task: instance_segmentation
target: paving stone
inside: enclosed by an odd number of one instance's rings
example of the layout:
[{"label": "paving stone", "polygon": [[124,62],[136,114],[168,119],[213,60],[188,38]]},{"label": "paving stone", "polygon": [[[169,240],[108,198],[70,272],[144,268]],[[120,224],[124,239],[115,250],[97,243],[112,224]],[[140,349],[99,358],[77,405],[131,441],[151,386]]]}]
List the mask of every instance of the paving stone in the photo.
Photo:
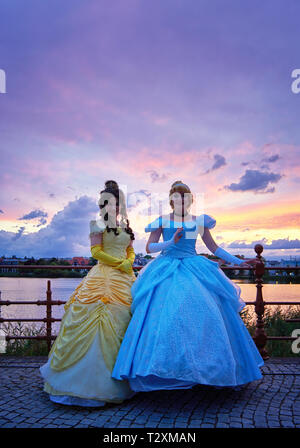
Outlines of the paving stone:
[{"label": "paving stone", "polygon": [[199,425],[200,424],[202,423],[202,419],[191,419],[190,423]]},{"label": "paving stone", "polygon": [[159,424],[158,421],[149,421],[143,426],[146,428],[156,428],[158,425]]},{"label": "paving stone", "polygon": [[157,424],[157,428],[171,428],[173,427],[173,423],[161,423],[161,422]]},{"label": "paving stone", "polygon": [[3,428],[12,428],[16,427],[16,424],[11,422],[7,422],[9,423],[5,423],[2,427]]},{"label": "paving stone", "polygon": [[0,427],[39,427],[56,427],[69,428],[76,427],[137,428],[141,427],[154,428],[218,427],[222,428],[239,427],[247,428],[258,427],[300,427],[300,406],[297,401],[300,388],[300,379],[298,375],[300,364],[299,358],[286,358],[279,360],[267,360],[262,369],[263,373],[270,373],[261,380],[252,382],[239,390],[218,389],[200,384],[192,389],[180,390],[158,391],[137,394],[130,400],[118,405],[109,405],[103,408],[68,407],[51,402],[48,396],[43,390],[43,382],[37,368],[5,367],[10,363],[22,364],[32,362],[36,365],[42,365],[45,361],[44,357],[28,358],[1,357],[0,362],[1,371],[0,390]]},{"label": "paving stone", "polygon": [[242,427],[242,423],[234,422],[235,421],[231,422],[230,423],[230,427],[235,428],[237,428]]}]

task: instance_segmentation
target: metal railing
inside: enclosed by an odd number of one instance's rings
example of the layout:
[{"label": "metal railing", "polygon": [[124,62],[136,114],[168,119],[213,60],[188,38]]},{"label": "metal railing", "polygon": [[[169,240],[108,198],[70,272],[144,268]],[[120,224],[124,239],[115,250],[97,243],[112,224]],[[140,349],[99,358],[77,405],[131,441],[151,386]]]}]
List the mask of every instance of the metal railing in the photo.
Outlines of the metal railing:
[{"label": "metal railing", "polygon": [[[51,341],[55,340],[57,336],[52,334],[52,323],[63,320],[60,318],[52,318],[52,306],[63,305],[68,301],[56,300],[52,300],[51,280],[47,280],[46,300],[28,301],[23,301],[1,300],[1,291],[0,294],[0,324],[6,322],[44,322],[46,325],[46,336],[26,336],[6,335],[6,340],[19,339],[28,339],[47,340],[48,353],[51,348]],[[227,266],[220,268],[223,270],[254,270],[257,292],[255,301],[245,301],[246,305],[254,306],[256,315],[256,327],[253,339],[263,359],[267,360],[269,356],[266,350],[266,341],[275,340],[281,341],[286,340],[294,340],[298,337],[286,336],[267,336],[264,327],[264,318],[265,306],[274,305],[300,305],[300,301],[292,301],[294,302],[282,301],[278,302],[264,301],[262,292],[263,284],[262,278],[265,271],[270,270],[299,271],[300,267],[265,267],[261,255],[263,251],[263,245],[257,244],[254,249],[256,253],[256,258],[258,262],[254,268],[235,266]],[[26,304],[42,306],[46,306],[46,317],[38,319],[34,318],[1,318],[1,306],[18,305],[26,305]],[[89,270],[94,267],[91,265],[86,266],[58,265],[13,265],[13,268],[32,269],[62,269]],[[287,319],[286,322],[300,322],[300,319]],[[134,268],[137,272],[143,266]],[[7,267],[7,265],[0,265],[0,267]]]}]

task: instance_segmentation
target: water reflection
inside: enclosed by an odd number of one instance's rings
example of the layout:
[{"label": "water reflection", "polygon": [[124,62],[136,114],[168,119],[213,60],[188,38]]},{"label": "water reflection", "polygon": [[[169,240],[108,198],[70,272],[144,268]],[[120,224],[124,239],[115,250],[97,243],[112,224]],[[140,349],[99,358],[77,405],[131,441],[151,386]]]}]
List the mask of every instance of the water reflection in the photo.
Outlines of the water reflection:
[{"label": "water reflection", "polygon": [[[11,278],[1,277],[0,282],[1,300],[17,300],[21,301],[46,299],[47,278]],[[263,297],[265,301],[290,301],[292,305],[294,301],[300,301],[300,284],[284,284],[274,283],[272,284],[263,284]],[[1,313],[1,317],[12,318],[44,318],[46,314],[46,307],[34,305],[10,305],[8,306],[2,306]],[[51,278],[52,300],[68,300],[74,290],[82,280],[82,278]],[[248,284],[246,280],[233,280],[240,285],[242,291],[241,296],[244,301],[255,301],[256,295],[256,284]],[[60,318],[64,315],[63,304],[59,306],[53,306],[52,311],[53,317]],[[58,331],[60,323],[53,323],[54,332]],[[254,307],[249,305],[250,310],[253,311]],[[43,323],[36,323],[35,325],[39,326]]]}]

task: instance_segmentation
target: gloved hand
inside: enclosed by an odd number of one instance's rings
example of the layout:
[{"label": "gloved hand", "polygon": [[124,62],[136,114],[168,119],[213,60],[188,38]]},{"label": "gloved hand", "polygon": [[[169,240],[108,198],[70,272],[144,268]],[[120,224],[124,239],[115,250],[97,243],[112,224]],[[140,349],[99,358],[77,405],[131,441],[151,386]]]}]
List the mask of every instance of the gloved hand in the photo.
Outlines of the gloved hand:
[{"label": "gloved hand", "polygon": [[132,266],[135,259],[135,255],[134,250],[132,246],[128,246],[126,250],[127,254],[127,258],[123,261],[119,267],[119,269],[129,274],[133,273],[133,270]]},{"label": "gloved hand", "polygon": [[182,232],[183,228],[181,227],[176,230],[171,239],[166,241],[155,243],[153,242],[148,244],[148,249],[149,253],[152,253],[164,250],[171,246],[173,246],[182,238],[183,234]]},{"label": "gloved hand", "polygon": [[132,265],[135,259],[135,255],[136,257],[134,250],[132,246],[128,246],[127,249],[127,259],[131,262],[131,266]]},{"label": "gloved hand", "polygon": [[163,242],[153,243],[149,243],[148,248],[149,253],[152,253],[164,250],[170,246],[175,245],[175,234],[174,234],[171,239]]},{"label": "gloved hand", "polygon": [[122,271],[128,273],[126,274],[131,274],[133,271],[131,261],[127,258],[117,267]]},{"label": "gloved hand", "polygon": [[133,273],[132,265],[135,255],[133,249],[129,250],[130,258],[122,259],[115,257],[112,256],[103,251],[103,245],[98,244],[96,245],[91,246],[91,251],[92,257],[96,259],[101,261],[106,264],[129,274]]},{"label": "gloved hand", "polygon": [[119,268],[119,266],[124,260],[110,255],[103,251],[103,245],[97,244],[92,246],[91,247],[91,251],[92,257],[96,259],[101,261],[106,264],[113,267]]}]

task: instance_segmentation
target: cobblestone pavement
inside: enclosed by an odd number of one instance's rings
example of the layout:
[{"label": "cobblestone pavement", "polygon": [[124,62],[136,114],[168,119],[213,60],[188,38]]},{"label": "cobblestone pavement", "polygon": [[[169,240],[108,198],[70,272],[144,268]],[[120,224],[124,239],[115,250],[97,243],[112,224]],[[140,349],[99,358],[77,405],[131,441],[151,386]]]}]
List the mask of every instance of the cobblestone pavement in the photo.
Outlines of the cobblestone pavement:
[{"label": "cobblestone pavement", "polygon": [[0,428],[15,427],[21,428],[30,427],[64,428],[77,427],[134,428],[142,427],[151,428],[197,428],[201,427],[244,428],[262,427],[274,428],[283,427],[300,428],[300,368],[300,358],[269,359],[262,368],[264,375],[262,379],[241,387],[240,390],[218,389],[209,386],[199,385],[192,389],[141,393],[119,405],[107,405],[103,408],[84,408],[76,406],[65,406],[52,403],[43,389],[43,381],[37,368],[46,361],[46,357],[22,358],[3,356],[0,360]]}]

